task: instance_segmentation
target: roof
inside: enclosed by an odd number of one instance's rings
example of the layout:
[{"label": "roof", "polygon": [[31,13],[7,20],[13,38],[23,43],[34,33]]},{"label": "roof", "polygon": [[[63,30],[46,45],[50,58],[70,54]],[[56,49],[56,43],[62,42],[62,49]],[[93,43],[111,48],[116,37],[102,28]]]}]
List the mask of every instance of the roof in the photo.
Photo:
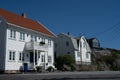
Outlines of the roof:
[{"label": "roof", "polygon": [[20,16],[16,14],[10,12],[2,9],[0,9],[0,16],[1,16],[9,23],[17,25],[22,27],[36,31],[50,36],[52,37],[56,36],[41,24],[36,21],[26,18],[22,16]]}]

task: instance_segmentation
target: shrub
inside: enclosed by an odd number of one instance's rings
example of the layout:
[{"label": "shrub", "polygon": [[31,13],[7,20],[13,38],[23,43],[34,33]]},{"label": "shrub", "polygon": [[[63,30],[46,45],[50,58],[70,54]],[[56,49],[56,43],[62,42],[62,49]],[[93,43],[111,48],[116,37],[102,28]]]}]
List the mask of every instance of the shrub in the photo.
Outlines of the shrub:
[{"label": "shrub", "polygon": [[58,56],[56,60],[56,66],[58,70],[65,70],[67,68],[64,68],[64,64],[65,65],[71,68],[71,70],[74,70],[74,67],[70,65],[73,65],[75,63],[71,55],[61,55],[63,56]]},{"label": "shrub", "polygon": [[37,73],[38,72],[42,72],[42,66],[36,66]]},{"label": "shrub", "polygon": [[50,65],[47,69],[47,71],[52,72],[54,71],[54,68],[51,66]]}]

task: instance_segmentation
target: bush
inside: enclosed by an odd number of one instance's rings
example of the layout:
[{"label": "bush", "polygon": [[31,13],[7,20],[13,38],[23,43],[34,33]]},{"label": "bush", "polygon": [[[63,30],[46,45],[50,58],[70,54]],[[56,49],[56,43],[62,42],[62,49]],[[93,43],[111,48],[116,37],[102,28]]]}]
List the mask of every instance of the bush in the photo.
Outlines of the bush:
[{"label": "bush", "polygon": [[75,63],[71,55],[61,55],[63,56],[58,56],[56,60],[56,66],[58,70],[69,70],[65,68],[64,67],[65,64],[67,67],[67,68],[70,67],[72,71],[73,69],[74,71],[74,67],[71,65],[75,65],[73,64]]},{"label": "bush", "polygon": [[54,71],[54,68],[51,66],[50,65],[47,69],[47,71],[52,72]]},{"label": "bush", "polygon": [[42,72],[42,66],[36,66],[37,73],[38,72]]}]

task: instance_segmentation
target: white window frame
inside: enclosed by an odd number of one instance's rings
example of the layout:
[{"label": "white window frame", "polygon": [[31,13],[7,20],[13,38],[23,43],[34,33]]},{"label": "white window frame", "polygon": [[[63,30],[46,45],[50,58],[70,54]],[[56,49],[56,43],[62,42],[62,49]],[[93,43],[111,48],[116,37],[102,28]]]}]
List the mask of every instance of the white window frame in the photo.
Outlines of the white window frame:
[{"label": "white window frame", "polygon": [[83,44],[83,48],[86,48],[86,45],[84,41]]},{"label": "white window frame", "polygon": [[81,53],[79,52],[77,52],[77,57],[80,57],[81,55]]},{"label": "white window frame", "polygon": [[31,41],[33,41],[37,42],[37,37],[32,35],[31,36]]},{"label": "white window frame", "polygon": [[8,60],[11,61],[15,61],[16,59],[16,51],[10,50],[9,49],[8,57],[9,55]]},{"label": "white window frame", "polygon": [[20,38],[19,36],[20,41],[25,41],[25,33],[20,32]]},{"label": "white window frame", "polygon": [[12,29],[10,29],[10,34],[9,38],[12,39],[16,39],[16,31]]},{"label": "white window frame", "polygon": [[46,43],[45,42],[45,38],[42,38],[42,42]]},{"label": "white window frame", "polygon": [[52,56],[48,56],[48,63],[52,63]]},{"label": "white window frame", "polygon": [[24,61],[24,53],[23,52],[19,52],[19,60],[20,62]]},{"label": "white window frame", "polygon": [[86,52],[86,58],[89,59],[89,54],[90,53]]},{"label": "white window frame", "polygon": [[51,46],[52,44],[51,40],[48,40],[48,45]]},{"label": "white window frame", "polygon": [[45,55],[41,55],[41,62],[45,62]]}]

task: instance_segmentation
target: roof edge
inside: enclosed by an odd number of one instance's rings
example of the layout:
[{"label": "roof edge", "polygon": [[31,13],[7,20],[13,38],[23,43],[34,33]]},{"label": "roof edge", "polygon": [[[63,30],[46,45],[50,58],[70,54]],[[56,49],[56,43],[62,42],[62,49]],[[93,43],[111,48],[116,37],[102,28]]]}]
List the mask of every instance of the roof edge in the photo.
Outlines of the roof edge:
[{"label": "roof edge", "polygon": [[48,35],[41,32],[40,32],[27,28],[14,24],[7,22],[7,24],[19,27],[25,29],[36,32],[41,34],[47,36],[54,38],[54,36]]},{"label": "roof edge", "polygon": [[41,22],[37,21],[37,23],[41,25],[47,30],[51,33],[52,33],[53,37],[57,37],[55,34],[42,24]]}]

